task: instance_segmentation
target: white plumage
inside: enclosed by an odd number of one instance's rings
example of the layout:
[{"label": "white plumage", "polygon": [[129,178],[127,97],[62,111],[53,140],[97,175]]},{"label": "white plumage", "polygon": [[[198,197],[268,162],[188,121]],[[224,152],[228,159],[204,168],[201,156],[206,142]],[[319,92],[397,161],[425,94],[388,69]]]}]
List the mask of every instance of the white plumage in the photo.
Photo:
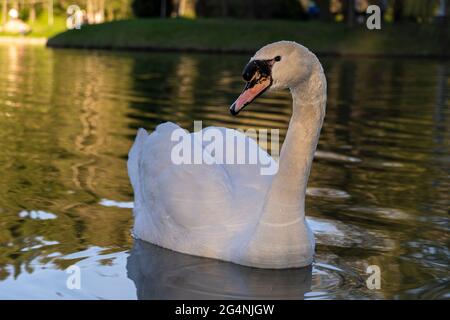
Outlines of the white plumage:
[{"label": "white plumage", "polygon": [[[259,50],[251,61],[282,56],[281,60],[272,66],[273,89],[290,88],[294,98],[294,110],[289,129],[280,157],[278,173],[273,176],[261,174],[261,161],[266,164],[275,161],[264,150],[259,150],[260,161],[256,164],[174,164],[172,153],[177,142],[171,139],[174,130],[181,130],[180,126],[169,122],[161,124],[150,135],[143,129],[139,130],[134,144],[129,153],[128,170],[135,195],[134,216],[134,236],[157,245],[183,253],[229,261],[249,266],[268,268],[284,268],[305,266],[312,262],[314,250],[314,238],[306,222],[304,214],[304,200],[307,180],[325,111],[326,83],[321,66],[316,57],[307,49],[295,43],[283,41],[266,46]],[[211,153],[204,142],[197,138],[213,129],[226,135],[226,128],[208,127],[197,133],[183,133],[190,136],[193,142],[192,148],[200,148],[204,157],[214,159],[219,155]],[[235,135],[244,140],[249,150],[259,149],[256,141],[234,130]],[[236,144],[224,146],[223,154],[235,151]]]}]

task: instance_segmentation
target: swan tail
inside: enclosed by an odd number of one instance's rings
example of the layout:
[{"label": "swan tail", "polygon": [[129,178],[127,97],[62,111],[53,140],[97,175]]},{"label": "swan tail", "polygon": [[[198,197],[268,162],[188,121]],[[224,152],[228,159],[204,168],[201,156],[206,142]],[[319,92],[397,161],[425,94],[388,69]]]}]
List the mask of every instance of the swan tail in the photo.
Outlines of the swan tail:
[{"label": "swan tail", "polygon": [[[137,133],[137,135],[134,143],[128,154],[128,161],[127,163],[129,178],[135,194],[135,208],[136,206],[136,200],[137,194],[141,189],[139,173],[140,163],[141,165],[142,154],[144,149],[144,145],[147,137],[149,136],[146,130],[142,128],[140,128]],[[137,210],[132,210],[135,212]]]}]

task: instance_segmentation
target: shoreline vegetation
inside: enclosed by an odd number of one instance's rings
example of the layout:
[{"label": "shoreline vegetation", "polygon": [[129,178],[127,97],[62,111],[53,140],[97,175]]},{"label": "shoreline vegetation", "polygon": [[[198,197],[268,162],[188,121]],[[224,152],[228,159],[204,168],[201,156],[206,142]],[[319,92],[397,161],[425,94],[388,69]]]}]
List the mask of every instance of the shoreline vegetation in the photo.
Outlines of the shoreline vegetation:
[{"label": "shoreline vegetation", "polygon": [[209,18],[194,19],[181,19],[138,18],[138,19],[123,20],[91,25],[85,25],[79,30],[70,30],[61,32],[63,23],[58,19],[57,27],[53,33],[43,28],[26,36],[10,36],[0,33],[0,43],[17,43],[46,44],[52,48],[64,48],[132,51],[164,51],[251,54],[262,45],[279,40],[292,40],[303,44],[319,55],[342,56],[444,58],[449,58],[445,40],[448,33],[443,35],[442,28],[435,24],[427,24],[405,23],[393,25],[388,23],[383,24],[381,30],[369,30],[362,24],[349,29],[344,23],[312,21],[274,20],[252,20]]},{"label": "shoreline vegetation", "polygon": [[345,24],[314,21],[213,19],[167,19],[149,18],[116,21],[101,24],[84,26],[79,30],[70,30],[56,35],[48,40],[47,45],[52,48],[102,49],[113,50],[170,51],[221,53],[252,53],[258,48],[268,43],[280,40],[292,40],[303,44],[320,55],[353,56],[443,57],[449,58],[444,46],[442,31],[438,26],[429,24],[418,24],[384,25],[381,30],[368,30],[363,24],[350,29]]}]

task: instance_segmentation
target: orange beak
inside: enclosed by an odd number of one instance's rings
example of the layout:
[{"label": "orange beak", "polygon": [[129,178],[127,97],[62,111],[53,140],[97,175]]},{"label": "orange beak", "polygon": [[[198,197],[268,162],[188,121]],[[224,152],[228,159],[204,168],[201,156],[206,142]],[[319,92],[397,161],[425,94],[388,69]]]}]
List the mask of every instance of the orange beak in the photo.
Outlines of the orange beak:
[{"label": "orange beak", "polygon": [[237,115],[245,106],[249,104],[259,96],[265,92],[272,84],[271,69],[271,61],[261,60],[251,60],[248,65],[244,68],[243,77],[247,82],[245,87],[243,91],[234,103],[230,106],[230,113],[233,115]]}]

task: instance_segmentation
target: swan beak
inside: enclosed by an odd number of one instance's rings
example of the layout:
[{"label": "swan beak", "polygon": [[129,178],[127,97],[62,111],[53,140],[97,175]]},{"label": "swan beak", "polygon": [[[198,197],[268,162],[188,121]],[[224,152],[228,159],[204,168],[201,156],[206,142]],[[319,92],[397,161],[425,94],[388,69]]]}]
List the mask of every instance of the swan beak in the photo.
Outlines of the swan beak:
[{"label": "swan beak", "polygon": [[247,82],[245,87],[243,91],[234,103],[230,106],[230,113],[235,116],[247,105],[249,104],[259,96],[265,92],[272,84],[271,69],[271,65],[269,61],[261,60],[251,60],[248,65],[244,68],[243,77]]}]

